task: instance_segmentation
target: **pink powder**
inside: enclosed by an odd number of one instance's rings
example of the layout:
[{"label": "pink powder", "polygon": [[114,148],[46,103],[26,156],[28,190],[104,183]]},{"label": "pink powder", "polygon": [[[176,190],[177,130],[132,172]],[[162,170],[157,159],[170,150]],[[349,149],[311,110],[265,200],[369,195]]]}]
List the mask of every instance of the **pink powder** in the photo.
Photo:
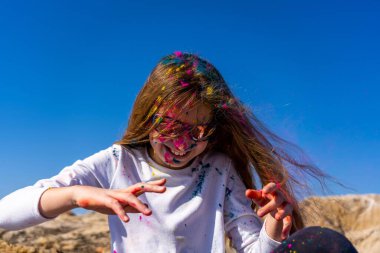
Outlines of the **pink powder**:
[{"label": "pink powder", "polygon": [[178,138],[173,142],[176,148],[179,149],[183,149],[185,148],[185,144],[184,139],[183,137],[180,137]]},{"label": "pink powder", "polygon": [[167,152],[164,154],[165,162],[170,163],[171,162],[171,158],[172,158],[170,154]]},{"label": "pink powder", "polygon": [[190,86],[188,85],[190,84],[181,80],[180,81],[180,82],[183,88],[184,87]]}]

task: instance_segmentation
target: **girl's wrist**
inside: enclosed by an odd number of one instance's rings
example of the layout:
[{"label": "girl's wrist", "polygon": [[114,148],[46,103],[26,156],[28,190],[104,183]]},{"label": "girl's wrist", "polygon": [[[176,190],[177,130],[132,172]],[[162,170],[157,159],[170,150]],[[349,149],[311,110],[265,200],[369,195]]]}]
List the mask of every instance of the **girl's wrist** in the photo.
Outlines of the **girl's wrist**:
[{"label": "girl's wrist", "polygon": [[80,189],[80,186],[74,185],[75,186],[71,186],[69,191],[71,192],[69,193],[70,199],[71,209],[78,208],[79,206],[77,201],[78,197],[77,199],[78,194],[77,194]]},{"label": "girl's wrist", "polygon": [[281,220],[277,220],[270,214],[269,213],[266,217],[265,226],[266,233],[267,233],[269,237],[276,241],[282,241],[281,236],[281,234],[283,226],[283,221]]}]

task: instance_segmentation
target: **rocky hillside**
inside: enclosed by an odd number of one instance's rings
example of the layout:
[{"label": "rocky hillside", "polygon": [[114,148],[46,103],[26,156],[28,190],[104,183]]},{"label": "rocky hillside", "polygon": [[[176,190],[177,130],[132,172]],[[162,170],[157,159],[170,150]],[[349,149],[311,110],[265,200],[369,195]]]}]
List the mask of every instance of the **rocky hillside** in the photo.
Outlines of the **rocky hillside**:
[{"label": "rocky hillside", "polygon": [[[102,253],[109,252],[109,232],[107,224],[106,216],[95,213],[91,213],[84,215],[76,216],[71,213],[66,213],[54,220],[34,227],[19,231],[8,231],[0,230],[0,252],[11,253],[69,253],[73,252],[96,253]],[[319,225],[331,228],[342,233],[351,240],[359,252],[380,252],[380,195],[349,195],[345,196],[309,198],[302,203],[301,207],[307,218],[306,225]]]},{"label": "rocky hillside", "polygon": [[380,195],[349,195],[333,197],[309,198],[302,203],[302,206],[307,218],[306,223],[308,226],[317,225],[331,228],[345,235],[352,242],[359,252],[374,253],[380,252]]}]

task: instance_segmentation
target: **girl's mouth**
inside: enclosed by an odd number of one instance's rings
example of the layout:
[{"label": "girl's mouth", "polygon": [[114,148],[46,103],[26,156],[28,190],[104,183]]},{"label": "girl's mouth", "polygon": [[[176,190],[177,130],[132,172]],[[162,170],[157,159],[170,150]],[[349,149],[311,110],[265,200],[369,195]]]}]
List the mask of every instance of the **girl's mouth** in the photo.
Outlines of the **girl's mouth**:
[{"label": "girl's mouth", "polygon": [[188,151],[182,151],[174,150],[174,149],[169,147],[165,145],[165,148],[167,152],[177,159],[186,159],[189,155],[192,152]]}]

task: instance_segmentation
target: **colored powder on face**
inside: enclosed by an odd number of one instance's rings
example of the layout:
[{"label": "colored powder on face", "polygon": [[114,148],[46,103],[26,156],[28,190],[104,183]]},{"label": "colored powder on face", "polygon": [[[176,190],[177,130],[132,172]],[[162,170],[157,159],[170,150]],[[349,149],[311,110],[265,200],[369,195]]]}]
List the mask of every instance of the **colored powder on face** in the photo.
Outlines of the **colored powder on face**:
[{"label": "colored powder on face", "polygon": [[172,110],[168,110],[167,112],[167,116],[171,118],[175,118],[175,116],[176,116]]},{"label": "colored powder on face", "polygon": [[184,138],[182,137],[180,137],[176,139],[173,143],[176,148],[181,150],[182,148],[182,150],[186,149],[185,144]]},{"label": "colored powder on face", "polygon": [[165,142],[165,138],[162,136],[161,135],[158,139],[160,143],[161,141],[161,143]]},{"label": "colored powder on face", "polygon": [[172,158],[170,154],[169,154],[167,151],[164,155],[165,162],[167,163],[171,163],[171,158]]}]

